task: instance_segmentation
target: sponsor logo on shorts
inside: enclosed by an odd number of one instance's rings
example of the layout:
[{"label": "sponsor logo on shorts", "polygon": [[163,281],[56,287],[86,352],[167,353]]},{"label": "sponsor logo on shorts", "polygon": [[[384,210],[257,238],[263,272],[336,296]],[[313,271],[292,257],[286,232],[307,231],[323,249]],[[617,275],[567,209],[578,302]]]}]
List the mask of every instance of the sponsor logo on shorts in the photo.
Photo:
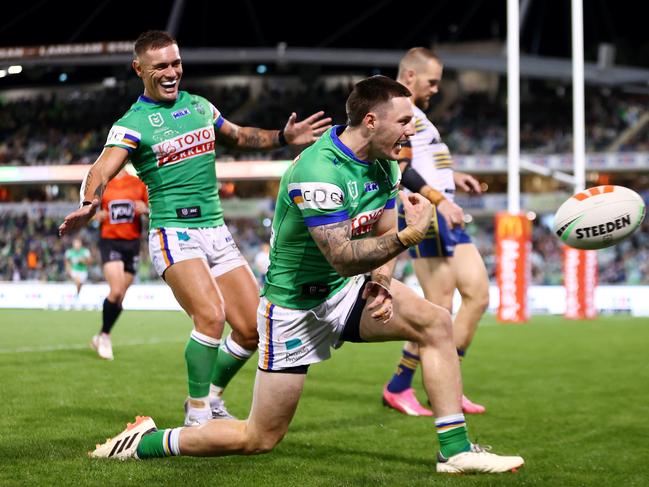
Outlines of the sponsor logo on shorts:
[{"label": "sponsor logo on shorts", "polygon": [[161,142],[152,146],[152,150],[156,156],[158,167],[166,165],[174,164],[209,153],[214,153],[215,134],[213,125],[186,132]]},{"label": "sponsor logo on shorts", "polygon": [[172,116],[174,119],[178,119],[188,115],[190,114],[190,112],[188,108],[182,108],[182,109],[172,112]]},{"label": "sponsor logo on shorts", "polygon": [[286,349],[288,350],[292,350],[302,345],[302,341],[298,338],[293,338],[295,339],[290,339],[285,342]]},{"label": "sponsor logo on shorts", "polygon": [[308,347],[304,346],[304,347],[298,349],[294,351],[289,352],[286,354],[285,361],[288,363],[294,363],[298,361],[302,358],[306,356],[310,350]]},{"label": "sponsor logo on shorts", "polygon": [[176,210],[176,214],[179,219],[190,219],[197,218],[201,217],[201,211],[200,206],[193,206],[195,207],[177,208]]},{"label": "sponsor logo on shorts", "polygon": [[163,125],[164,121],[162,116],[160,112],[156,112],[148,116],[149,121],[152,126],[156,127],[160,127]]},{"label": "sponsor logo on shorts", "polygon": [[177,231],[177,236],[179,241],[189,241],[190,239],[190,237],[187,231]]}]

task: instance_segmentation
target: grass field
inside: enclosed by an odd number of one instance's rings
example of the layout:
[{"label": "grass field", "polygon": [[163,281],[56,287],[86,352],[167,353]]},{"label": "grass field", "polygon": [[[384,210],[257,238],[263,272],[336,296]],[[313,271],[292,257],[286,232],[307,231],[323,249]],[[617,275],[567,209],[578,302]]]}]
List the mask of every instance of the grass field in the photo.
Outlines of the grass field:
[{"label": "grass field", "polygon": [[[466,394],[489,407],[486,415],[468,418],[472,439],[493,445],[496,452],[522,454],[528,463],[518,473],[499,476],[442,477],[434,473],[435,433],[431,419],[406,417],[381,406],[380,388],[392,373],[399,356],[400,344],[346,345],[328,362],[312,368],[298,412],[285,440],[272,453],[263,456],[204,459],[178,458],[126,463],[90,460],[84,454],[98,442],[120,431],[135,414],[152,415],[159,426],[178,426],[183,419],[182,406],[186,391],[183,351],[190,328],[189,319],[179,312],[124,312],[114,332],[115,362],[99,360],[86,344],[99,325],[98,312],[1,310],[0,315],[0,485],[81,485],[300,486],[539,485],[562,486],[649,486],[649,427],[646,420],[649,401],[649,320],[605,316],[594,322],[568,322],[556,317],[536,317],[526,326],[500,326],[486,318],[463,365]],[[244,418],[249,408],[255,364],[253,359],[232,383],[226,397],[231,412]]]}]

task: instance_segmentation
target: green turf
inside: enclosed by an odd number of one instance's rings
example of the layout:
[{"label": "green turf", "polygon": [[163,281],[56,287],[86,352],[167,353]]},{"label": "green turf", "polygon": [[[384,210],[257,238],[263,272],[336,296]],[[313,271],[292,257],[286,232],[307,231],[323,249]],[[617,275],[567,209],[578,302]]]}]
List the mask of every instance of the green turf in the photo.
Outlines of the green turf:
[{"label": "green turf", "polygon": [[[528,464],[518,473],[498,476],[442,477],[434,473],[435,433],[431,419],[406,417],[380,406],[380,390],[398,362],[400,344],[346,345],[327,363],[312,367],[298,412],[285,440],[272,453],[263,456],[207,459],[177,458],[125,463],[87,459],[84,452],[118,431],[136,414],[152,414],[159,426],[179,425],[183,418],[182,405],[185,395],[184,346],[191,322],[180,312],[125,312],[114,332],[115,362],[100,361],[86,344],[98,327],[99,316],[97,312],[0,310],[0,399],[0,485],[90,485],[331,486],[489,485],[616,486],[647,485],[649,474],[649,428],[646,421],[649,401],[648,320],[604,316],[595,322],[568,322],[556,317],[537,317],[527,326],[498,326],[486,318],[463,365],[467,395],[489,406],[487,415],[468,418],[472,438],[492,445],[497,452],[522,454]],[[226,393],[230,412],[245,417],[249,406],[255,363],[247,364]]]}]

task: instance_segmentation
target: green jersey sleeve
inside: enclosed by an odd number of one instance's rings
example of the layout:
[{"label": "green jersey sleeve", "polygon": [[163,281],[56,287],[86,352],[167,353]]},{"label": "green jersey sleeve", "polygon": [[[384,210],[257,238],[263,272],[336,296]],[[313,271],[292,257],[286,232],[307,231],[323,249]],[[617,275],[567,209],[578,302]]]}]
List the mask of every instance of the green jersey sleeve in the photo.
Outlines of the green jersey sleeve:
[{"label": "green jersey sleeve", "polygon": [[141,133],[128,125],[130,125],[126,116],[118,121],[114,126],[113,124],[104,147],[119,147],[125,149],[130,153],[137,150],[139,148],[142,137]]},{"label": "green jersey sleeve", "polygon": [[331,169],[322,171],[322,165],[310,164],[309,158],[302,158],[296,162],[294,169],[288,181],[287,190],[291,203],[299,208],[306,226],[311,227],[335,223],[349,219],[348,197],[345,193],[345,187],[333,163]]}]

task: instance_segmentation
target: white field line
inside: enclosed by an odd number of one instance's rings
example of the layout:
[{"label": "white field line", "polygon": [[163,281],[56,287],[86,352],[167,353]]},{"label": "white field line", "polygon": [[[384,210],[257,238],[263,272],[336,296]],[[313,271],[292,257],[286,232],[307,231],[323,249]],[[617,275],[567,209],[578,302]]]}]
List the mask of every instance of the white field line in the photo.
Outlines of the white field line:
[{"label": "white field line", "polygon": [[[65,344],[44,346],[9,348],[0,348],[0,354],[37,353],[58,351],[75,350],[90,349],[90,342],[83,344]],[[179,343],[183,340],[173,340],[151,339],[149,340],[136,340],[121,342],[117,342],[115,345],[116,348],[124,347],[175,343]]]}]

